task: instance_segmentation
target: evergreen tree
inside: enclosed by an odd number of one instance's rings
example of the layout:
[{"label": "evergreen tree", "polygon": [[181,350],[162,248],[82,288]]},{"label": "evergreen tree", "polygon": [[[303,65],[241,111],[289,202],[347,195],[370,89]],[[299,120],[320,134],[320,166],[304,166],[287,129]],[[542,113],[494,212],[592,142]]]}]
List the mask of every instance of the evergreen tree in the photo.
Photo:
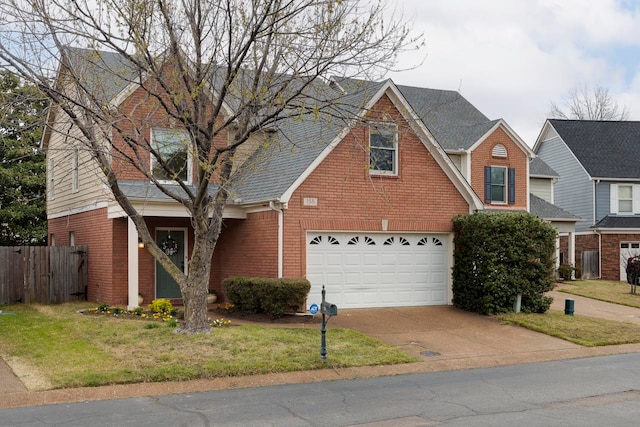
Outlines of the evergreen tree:
[{"label": "evergreen tree", "polygon": [[45,244],[47,236],[45,197],[46,176],[44,156],[38,149],[43,127],[47,102],[37,88],[31,85],[23,84],[17,76],[7,71],[1,71],[0,76],[0,246]]}]

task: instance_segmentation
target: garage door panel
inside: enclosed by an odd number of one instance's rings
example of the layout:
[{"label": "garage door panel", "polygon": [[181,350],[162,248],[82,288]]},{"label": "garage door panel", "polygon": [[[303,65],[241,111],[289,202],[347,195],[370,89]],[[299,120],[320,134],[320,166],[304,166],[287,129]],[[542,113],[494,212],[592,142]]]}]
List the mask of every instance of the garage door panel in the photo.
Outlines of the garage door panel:
[{"label": "garage door panel", "polygon": [[[313,285],[308,300],[308,304],[320,302],[321,288],[324,283],[327,287],[327,299],[343,308],[404,306],[447,304],[447,251],[443,244],[437,246],[433,241],[444,242],[444,238],[431,236],[393,233],[309,233],[307,243],[307,276]],[[313,239],[320,244],[309,244]],[[341,244],[329,244],[330,240]]]}]

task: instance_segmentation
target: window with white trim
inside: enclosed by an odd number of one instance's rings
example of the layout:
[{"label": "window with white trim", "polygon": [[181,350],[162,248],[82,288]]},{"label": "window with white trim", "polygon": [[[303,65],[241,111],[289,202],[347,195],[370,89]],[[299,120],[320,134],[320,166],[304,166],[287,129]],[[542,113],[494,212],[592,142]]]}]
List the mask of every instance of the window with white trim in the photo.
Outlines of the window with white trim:
[{"label": "window with white trim", "polygon": [[371,123],[369,129],[370,146],[369,147],[369,167],[372,174],[382,174],[397,175],[398,163],[398,129],[396,123]]},{"label": "window with white trim", "polygon": [[47,184],[48,196],[49,200],[54,200],[55,198],[55,163],[53,159],[49,159],[48,166],[48,186]]},{"label": "window with white trim", "polygon": [[635,215],[640,214],[640,184],[610,184],[610,213],[621,215]]},{"label": "window with white trim", "polygon": [[[163,129],[155,128],[151,130],[151,140],[152,148],[158,155],[151,154],[151,169],[152,175],[160,181],[173,182],[180,180],[186,183],[191,183],[192,159],[189,148],[189,136],[185,130],[173,129]],[[162,166],[157,156],[165,163],[166,167]]]},{"label": "window with white trim", "polygon": [[73,150],[71,163],[72,175],[72,192],[76,193],[79,189],[79,151],[78,147],[74,147]]}]

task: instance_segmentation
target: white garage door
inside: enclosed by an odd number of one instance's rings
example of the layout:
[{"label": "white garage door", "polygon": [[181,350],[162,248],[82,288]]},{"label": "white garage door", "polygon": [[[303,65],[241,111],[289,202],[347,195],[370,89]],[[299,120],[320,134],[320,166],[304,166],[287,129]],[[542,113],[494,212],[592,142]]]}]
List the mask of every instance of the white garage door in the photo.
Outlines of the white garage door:
[{"label": "white garage door", "polygon": [[448,304],[447,279],[448,273],[446,239],[443,235],[388,233],[383,234],[371,233],[351,233],[320,232],[307,234],[307,277],[311,283],[311,290],[306,304],[320,303],[322,286],[326,288],[326,300],[342,308],[387,307],[398,306],[443,305]]}]

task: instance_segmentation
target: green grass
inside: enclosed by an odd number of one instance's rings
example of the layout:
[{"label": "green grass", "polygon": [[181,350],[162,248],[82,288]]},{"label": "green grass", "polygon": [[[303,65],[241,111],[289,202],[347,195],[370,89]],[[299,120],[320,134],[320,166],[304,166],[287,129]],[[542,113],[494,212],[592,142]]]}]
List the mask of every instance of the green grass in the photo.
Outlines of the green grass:
[{"label": "green grass", "polygon": [[640,342],[640,325],[578,315],[572,316],[566,315],[561,311],[551,310],[544,314],[509,313],[501,315],[500,319],[506,323],[515,324],[529,329],[560,338],[587,347],[615,345]]},{"label": "green grass", "polygon": [[618,281],[600,280],[577,280],[564,283],[569,286],[558,291],[586,297],[593,299],[604,301],[627,306],[640,308],[640,294],[630,294],[630,286],[626,283]]},{"label": "green grass", "polygon": [[320,334],[319,327],[290,328],[255,326],[249,325],[213,328],[210,335],[193,335],[175,334],[173,328],[161,323],[153,323],[161,327],[148,328],[149,322],[83,315],[76,311],[87,306],[76,303],[52,306],[36,305],[0,306],[3,311],[16,314],[0,316],[0,352],[33,367],[51,383],[54,388],[59,388],[140,382],[173,381],[316,369],[406,363],[419,361],[395,347],[355,331],[331,328],[327,332],[328,361],[324,365],[319,357]]}]

